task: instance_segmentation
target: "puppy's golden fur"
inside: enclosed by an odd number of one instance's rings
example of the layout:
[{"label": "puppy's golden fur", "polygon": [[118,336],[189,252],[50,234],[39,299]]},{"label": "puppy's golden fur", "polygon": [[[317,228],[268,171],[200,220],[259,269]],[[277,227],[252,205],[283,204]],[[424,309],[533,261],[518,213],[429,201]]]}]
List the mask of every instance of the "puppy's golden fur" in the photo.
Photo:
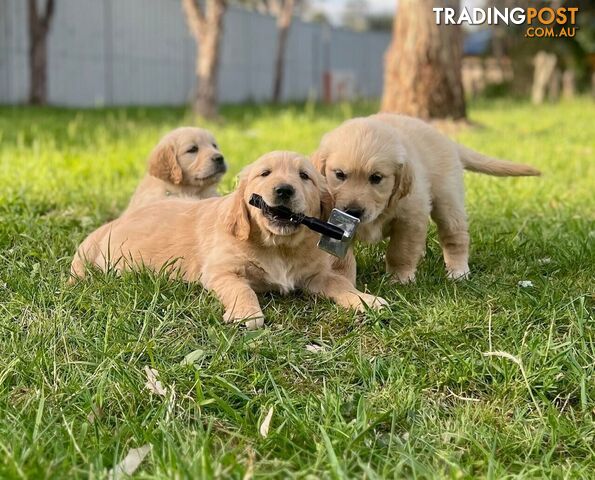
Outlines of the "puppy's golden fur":
[{"label": "puppy's golden fur", "polygon": [[[83,242],[72,263],[72,278],[85,276],[85,261],[105,270],[109,267],[122,270],[143,264],[154,270],[165,268],[180,275],[187,281],[196,281],[215,293],[225,307],[224,321],[229,322],[249,319],[248,326],[261,326],[264,318],[255,292],[274,291],[287,292],[299,288],[330,298],[340,305],[361,310],[366,305],[378,309],[386,303],[383,299],[357,291],[349,280],[332,269],[333,257],[316,247],[318,235],[301,226],[278,220],[249,205],[248,201],[253,193],[260,194],[269,205],[284,205],[296,212],[319,217],[328,215],[330,201],[324,179],[307,159],[293,152],[273,152],[263,156],[241,173],[238,189],[230,195],[194,202],[183,200],[162,201],[134,211],[108,225],[103,235],[92,242]],[[281,188],[293,192],[288,196],[280,197]]]},{"label": "puppy's golden fur", "polygon": [[[226,170],[224,159],[212,134],[208,130],[192,127],[180,127],[166,134],[153,149],[148,160],[148,171],[137,188],[122,216],[152,203],[162,201],[169,198],[205,199],[217,196],[217,186]],[[79,248],[82,252],[92,248],[107,234],[111,222],[99,228],[88,237]]]},{"label": "puppy's golden fur", "polygon": [[464,202],[463,169],[499,176],[540,175],[539,171],[528,166],[488,157],[454,142],[423,121],[402,115],[378,114],[368,117],[349,120],[324,136],[318,149],[313,156],[313,162],[326,177],[337,208],[349,211],[360,217],[361,223],[356,235],[363,241],[374,243],[390,237],[386,258],[386,269],[400,282],[414,281],[418,262],[424,253],[429,215],[436,222],[449,278],[466,277],[469,273],[468,260],[469,238]]},{"label": "puppy's golden fur", "polygon": [[226,170],[223,157],[212,134],[206,130],[193,127],[180,127],[170,132],[163,137],[149,156],[147,173],[137,188],[128,206],[127,210],[137,209],[150,203],[170,197],[186,197],[201,199],[217,196],[216,187]]}]

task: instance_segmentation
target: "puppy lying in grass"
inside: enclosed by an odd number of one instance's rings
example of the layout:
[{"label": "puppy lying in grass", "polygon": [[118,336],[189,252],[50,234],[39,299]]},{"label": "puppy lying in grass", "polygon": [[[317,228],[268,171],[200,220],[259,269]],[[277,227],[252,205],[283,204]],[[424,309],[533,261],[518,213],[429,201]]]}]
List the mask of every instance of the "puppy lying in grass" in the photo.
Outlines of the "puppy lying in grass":
[{"label": "puppy lying in grass", "polygon": [[376,243],[386,237],[390,238],[386,256],[386,269],[399,283],[414,282],[417,265],[425,250],[429,216],[436,222],[447,271],[449,278],[463,278],[468,276],[469,235],[464,202],[463,169],[498,176],[525,176],[540,175],[539,171],[531,167],[489,157],[453,142],[427,123],[407,116],[390,114],[377,114],[369,117],[352,119],[325,135],[313,157],[313,162],[326,177],[337,207],[361,220],[356,236],[365,242]]},{"label": "puppy lying in grass", "polygon": [[182,127],[174,130],[165,135],[151,153],[148,162],[148,172],[137,188],[128,206],[127,211],[145,206],[152,202],[164,199],[168,197],[189,197],[197,199],[202,199],[217,196],[217,186],[226,170],[223,156],[220,151],[212,134],[206,130],[193,127]]},{"label": "puppy lying in grass", "polygon": [[[137,188],[122,216],[152,203],[172,198],[204,199],[218,196],[217,186],[226,171],[224,158],[219,149],[212,134],[206,130],[193,127],[180,127],[166,134],[155,147],[149,156],[147,173]],[[99,228],[86,238],[78,250],[85,251],[93,248],[107,233],[111,222]]]},{"label": "puppy lying in grass", "polygon": [[344,307],[363,310],[365,306],[380,308],[387,303],[384,299],[358,291],[349,280],[332,269],[333,257],[317,248],[318,235],[305,228],[277,218],[249,205],[250,196],[256,192],[271,206],[283,205],[297,213],[326,218],[331,207],[324,179],[306,158],[292,152],[273,152],[263,156],[241,173],[238,189],[227,196],[199,201],[173,200],[158,202],[134,211],[107,225],[101,237],[82,244],[72,263],[71,271],[73,278],[84,277],[86,261],[105,271],[110,267],[119,270],[130,269],[141,264],[158,271],[165,268],[171,275],[179,275],[187,281],[200,283],[218,297],[225,307],[224,322],[248,320],[246,325],[252,328],[262,326],[264,317],[255,292],[276,291],[284,293],[299,288],[327,297]]}]

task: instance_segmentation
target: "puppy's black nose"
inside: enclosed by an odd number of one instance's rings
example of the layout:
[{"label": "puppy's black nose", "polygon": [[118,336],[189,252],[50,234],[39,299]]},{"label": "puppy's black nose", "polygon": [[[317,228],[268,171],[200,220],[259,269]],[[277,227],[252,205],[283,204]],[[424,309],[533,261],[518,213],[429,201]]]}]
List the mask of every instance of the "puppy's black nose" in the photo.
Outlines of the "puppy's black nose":
[{"label": "puppy's black nose", "polygon": [[364,209],[359,207],[348,207],[344,212],[348,214],[359,219],[361,218],[364,212]]},{"label": "puppy's black nose", "polygon": [[211,159],[215,164],[219,165],[223,165],[224,161],[224,156],[220,154],[216,154],[212,156]]},{"label": "puppy's black nose", "polygon": [[287,200],[293,196],[295,192],[295,191],[294,187],[288,184],[283,184],[279,185],[274,188],[274,192],[277,198],[281,200]]}]

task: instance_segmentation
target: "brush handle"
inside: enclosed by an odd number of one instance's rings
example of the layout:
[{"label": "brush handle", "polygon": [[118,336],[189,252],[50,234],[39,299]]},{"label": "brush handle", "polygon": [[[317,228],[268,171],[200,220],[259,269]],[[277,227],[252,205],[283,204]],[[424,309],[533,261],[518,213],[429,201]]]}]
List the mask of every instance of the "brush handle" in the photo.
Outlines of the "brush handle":
[{"label": "brush handle", "polygon": [[302,223],[304,225],[310,229],[325,236],[341,241],[344,235],[344,230],[336,226],[313,217],[304,216]]},{"label": "brush handle", "polygon": [[336,226],[318,219],[314,217],[310,217],[303,214],[295,214],[285,207],[272,207],[266,204],[260,195],[252,194],[249,204],[264,211],[274,212],[275,214],[296,224],[301,224],[314,231],[323,235],[339,241],[343,239],[344,235],[344,230]]}]

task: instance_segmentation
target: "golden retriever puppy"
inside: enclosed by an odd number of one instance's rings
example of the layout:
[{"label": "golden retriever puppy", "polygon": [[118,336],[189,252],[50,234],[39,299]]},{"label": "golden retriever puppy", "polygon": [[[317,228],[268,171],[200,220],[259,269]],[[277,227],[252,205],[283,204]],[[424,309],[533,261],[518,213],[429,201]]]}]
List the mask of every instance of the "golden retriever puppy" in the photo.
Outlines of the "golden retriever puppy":
[{"label": "golden retriever puppy", "polygon": [[313,157],[313,162],[326,177],[330,191],[338,208],[360,219],[357,237],[365,242],[374,243],[388,237],[389,241],[386,257],[386,269],[399,283],[414,282],[417,265],[425,250],[429,216],[436,224],[449,278],[462,278],[468,276],[469,235],[464,202],[463,169],[499,176],[520,176],[539,175],[540,171],[528,166],[488,157],[454,142],[423,121],[402,115],[388,114],[377,114],[369,117],[352,119],[325,135]]},{"label": "golden retriever puppy", "polygon": [[129,203],[127,211],[141,207],[155,201],[161,200],[168,197],[189,197],[197,199],[202,199],[217,196],[217,185],[226,171],[226,166],[222,155],[212,134],[206,130],[193,127],[182,127],[174,130],[165,135],[151,153],[148,162],[148,172],[138,187]]},{"label": "golden retriever puppy", "polygon": [[[220,151],[212,134],[208,130],[192,127],[180,127],[170,132],[163,137],[150,154],[148,162],[148,172],[138,186],[123,215],[154,202],[170,198],[204,199],[218,196],[217,186],[226,171],[226,167],[223,156]],[[111,223],[102,226],[85,240],[88,246],[84,243],[79,247],[80,251],[85,251],[104,237]]]},{"label": "golden retriever puppy", "polygon": [[358,291],[349,280],[332,269],[333,257],[317,248],[318,235],[306,228],[266,214],[249,204],[250,195],[257,193],[271,206],[283,205],[298,213],[319,217],[327,215],[330,200],[324,179],[306,157],[292,152],[273,152],[263,156],[241,173],[238,189],[227,196],[192,202],[185,200],[162,201],[134,211],[110,224],[100,239],[84,243],[73,259],[71,271],[74,278],[85,276],[85,261],[105,270],[110,267],[119,270],[133,268],[141,264],[155,270],[163,269],[190,282],[199,282],[219,298],[225,308],[224,321],[231,322],[246,320],[249,327],[261,326],[264,318],[256,293],[268,291],[288,292],[297,288],[332,299],[341,306],[362,310],[366,306],[378,309],[387,303],[381,298]]}]

